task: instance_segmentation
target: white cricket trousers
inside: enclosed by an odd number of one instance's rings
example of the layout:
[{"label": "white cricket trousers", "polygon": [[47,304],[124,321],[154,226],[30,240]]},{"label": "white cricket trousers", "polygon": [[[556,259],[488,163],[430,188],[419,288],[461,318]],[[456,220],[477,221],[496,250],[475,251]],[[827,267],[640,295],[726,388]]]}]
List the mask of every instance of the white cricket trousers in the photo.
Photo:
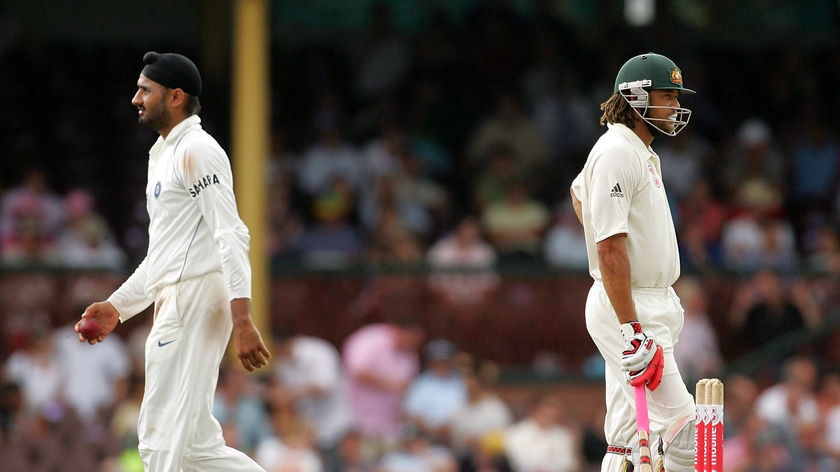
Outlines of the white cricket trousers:
[{"label": "white cricket trousers", "polygon": [[221,273],[215,272],[163,288],[155,301],[153,324],[145,344],[145,388],[138,425],[139,450],[146,472],[256,472],[264,470],[244,453],[225,445],[220,424],[211,413],[220,364],[226,350],[232,329],[230,305]]},{"label": "white cricket trousers", "polygon": [[[672,288],[633,288],[633,297],[638,318],[644,331],[652,334],[663,348],[664,366],[662,381],[656,390],[648,393],[648,404],[650,421],[652,450],[669,426],[695,414],[694,401],[681,376],[674,357],[673,348],[682,330],[684,313],[679,300]],[[624,343],[615,312],[602,284],[596,281],[588,294],[585,310],[587,330],[605,361],[606,411],[604,431],[608,445],[636,448],[635,439],[637,430],[633,387],[625,380],[620,364]],[[615,454],[606,454],[602,470],[612,471],[619,462]]]}]

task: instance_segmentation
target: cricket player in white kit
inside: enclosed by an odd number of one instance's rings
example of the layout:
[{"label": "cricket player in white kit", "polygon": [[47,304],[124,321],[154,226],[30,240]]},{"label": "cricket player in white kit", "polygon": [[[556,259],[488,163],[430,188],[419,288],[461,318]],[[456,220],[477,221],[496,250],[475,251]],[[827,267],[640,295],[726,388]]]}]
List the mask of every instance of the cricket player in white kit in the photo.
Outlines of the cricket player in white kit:
[{"label": "cricket player in white kit", "polygon": [[145,389],[138,426],[139,450],[146,472],[215,471],[263,471],[249,456],[225,445],[220,425],[211,413],[220,364],[233,331],[238,359],[249,372],[267,365],[270,354],[252,320],[250,310],[251,284],[248,229],[238,215],[233,189],[232,174],[228,157],[216,140],[203,130],[198,115],[201,77],[191,60],[178,54],[149,52],[143,56],[144,66],[132,102],[138,109],[138,121],[156,130],[161,135],[149,152],[148,180],[146,189],[147,209],[150,217],[148,253],[132,275],[105,301],[90,305],[81,318],[97,318],[103,329],[98,339],[79,338],[92,344],[102,341],[116,326],[154,304],[154,321],[145,346]]},{"label": "cricket player in white kit", "polygon": [[693,471],[695,402],[682,380],[672,351],[683,325],[683,309],[671,286],[679,278],[680,268],[677,241],[658,156],[649,145],[659,133],[674,137],[688,122],[690,110],[680,107],[679,94],[695,92],[684,88],[680,69],[669,59],[661,55],[649,53],[630,58],[618,71],[612,97],[601,106],[607,130],[593,147],[582,170],[571,185],[572,202],[585,230],[590,273],[595,282],[588,295],[585,310],[587,329],[605,361],[606,406],[605,433],[609,446],[602,463],[601,472],[627,471],[636,450],[636,420],[633,388],[637,385],[647,385],[652,444],[660,444],[657,468],[671,472]]}]

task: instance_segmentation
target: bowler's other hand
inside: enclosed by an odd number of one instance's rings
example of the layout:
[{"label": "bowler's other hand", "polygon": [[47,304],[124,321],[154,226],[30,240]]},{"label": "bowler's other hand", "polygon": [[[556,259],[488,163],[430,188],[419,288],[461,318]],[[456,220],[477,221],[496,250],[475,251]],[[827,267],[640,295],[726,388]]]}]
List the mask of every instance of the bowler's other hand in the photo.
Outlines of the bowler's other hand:
[{"label": "bowler's other hand", "polygon": [[[81,320],[74,325],[74,329],[79,338],[80,342],[87,342],[92,345],[103,341],[105,337],[111,333],[119,322],[119,312],[110,302],[104,301],[102,302],[96,302],[87,307],[81,316]],[[82,319],[93,318],[100,324],[101,330],[100,335],[94,339],[87,339],[80,333],[80,324]]]},{"label": "bowler's other hand", "polygon": [[264,343],[260,334],[253,322],[250,321],[235,328],[236,348],[237,356],[245,369],[252,372],[257,369],[267,366],[271,355]]}]

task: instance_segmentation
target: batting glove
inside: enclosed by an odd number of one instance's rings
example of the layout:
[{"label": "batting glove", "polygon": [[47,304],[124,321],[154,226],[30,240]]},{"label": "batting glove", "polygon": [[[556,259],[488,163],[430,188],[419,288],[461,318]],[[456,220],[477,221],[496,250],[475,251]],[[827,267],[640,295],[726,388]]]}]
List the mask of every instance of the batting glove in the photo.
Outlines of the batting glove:
[{"label": "batting glove", "polygon": [[627,323],[623,323],[620,327],[624,340],[624,348],[620,363],[626,379],[632,386],[645,385],[652,391],[656,389],[661,381],[664,365],[662,347],[658,345],[654,337],[644,332],[638,320]]}]

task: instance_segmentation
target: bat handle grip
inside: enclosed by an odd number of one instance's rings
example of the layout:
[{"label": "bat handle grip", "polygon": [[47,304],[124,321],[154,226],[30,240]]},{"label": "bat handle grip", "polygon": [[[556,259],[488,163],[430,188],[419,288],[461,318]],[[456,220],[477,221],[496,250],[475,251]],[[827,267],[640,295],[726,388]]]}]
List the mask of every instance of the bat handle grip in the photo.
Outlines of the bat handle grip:
[{"label": "bat handle grip", "polygon": [[634,386],[635,403],[638,429],[650,433],[650,428],[646,392],[646,385],[640,385],[635,387]]}]

